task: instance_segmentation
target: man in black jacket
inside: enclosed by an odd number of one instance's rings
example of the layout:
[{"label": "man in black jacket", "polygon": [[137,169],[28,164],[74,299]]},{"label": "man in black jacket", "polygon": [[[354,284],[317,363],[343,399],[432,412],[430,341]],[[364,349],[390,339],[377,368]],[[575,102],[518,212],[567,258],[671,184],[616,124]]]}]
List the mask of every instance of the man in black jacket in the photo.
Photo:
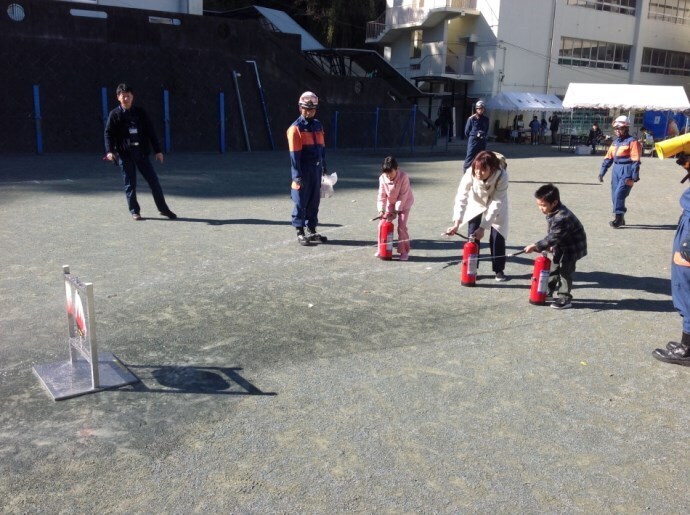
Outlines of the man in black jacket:
[{"label": "man in black jacket", "polygon": [[106,160],[116,161],[122,172],[129,211],[135,221],[142,220],[139,203],[137,201],[136,188],[137,180],[136,169],[140,172],[149,185],[156,205],[161,215],[174,219],[178,217],[171,211],[167,205],[156,173],[149,159],[149,143],[153,148],[156,158],[162,165],[164,158],[161,148],[150,119],[142,108],[133,106],[134,95],[131,87],[126,84],[119,84],[116,93],[120,105],[110,112],[105,129]]}]

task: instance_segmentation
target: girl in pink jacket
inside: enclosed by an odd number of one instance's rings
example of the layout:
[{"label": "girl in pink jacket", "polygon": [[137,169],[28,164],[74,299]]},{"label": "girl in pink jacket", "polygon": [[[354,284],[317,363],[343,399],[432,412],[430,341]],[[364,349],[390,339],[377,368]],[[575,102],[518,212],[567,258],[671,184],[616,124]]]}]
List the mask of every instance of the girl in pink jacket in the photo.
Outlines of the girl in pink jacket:
[{"label": "girl in pink jacket", "polygon": [[379,184],[377,203],[378,212],[381,217],[379,227],[386,220],[393,221],[397,217],[398,221],[397,226],[398,239],[397,246],[400,261],[408,261],[410,245],[407,223],[410,210],[414,202],[414,197],[411,190],[409,176],[403,171],[399,169],[396,159],[392,156],[384,158]]}]

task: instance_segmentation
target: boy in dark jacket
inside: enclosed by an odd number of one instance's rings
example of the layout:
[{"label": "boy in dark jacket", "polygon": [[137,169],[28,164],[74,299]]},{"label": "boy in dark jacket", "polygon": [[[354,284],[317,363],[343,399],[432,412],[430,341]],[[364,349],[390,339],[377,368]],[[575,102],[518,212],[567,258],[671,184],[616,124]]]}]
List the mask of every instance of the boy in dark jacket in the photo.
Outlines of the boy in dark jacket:
[{"label": "boy in dark jacket", "polygon": [[557,309],[566,309],[572,307],[571,301],[572,297],[571,292],[574,273],[576,269],[576,262],[587,255],[587,245],[586,234],[580,221],[560,200],[560,195],[557,187],[550,183],[540,187],[535,193],[536,202],[542,213],[546,215],[548,227],[548,233],[545,238],[524,248],[525,253],[538,251],[551,250],[553,254],[552,264],[549,279],[548,288],[551,295],[557,290],[558,296],[550,307]]}]

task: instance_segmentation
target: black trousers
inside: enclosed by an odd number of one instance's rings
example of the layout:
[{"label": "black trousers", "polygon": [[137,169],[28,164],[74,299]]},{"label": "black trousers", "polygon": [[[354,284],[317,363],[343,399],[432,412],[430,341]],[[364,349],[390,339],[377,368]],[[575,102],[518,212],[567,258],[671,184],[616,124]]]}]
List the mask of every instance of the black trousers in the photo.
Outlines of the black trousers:
[{"label": "black trousers", "polygon": [[164,197],[163,191],[156,173],[147,155],[135,150],[129,156],[121,157],[119,163],[123,178],[125,192],[130,213],[136,214],[140,213],[140,206],[137,200],[137,195],[136,191],[137,183],[137,168],[141,174],[149,185],[158,211],[165,212],[169,210]]},{"label": "black trousers", "polygon": [[[497,231],[492,226],[490,233],[489,243],[492,260],[492,269],[494,273],[503,272],[505,268],[506,258],[506,251],[505,238]],[[480,226],[482,215],[478,215],[468,222],[468,235],[471,235]],[[477,244],[480,246],[478,241]]]}]

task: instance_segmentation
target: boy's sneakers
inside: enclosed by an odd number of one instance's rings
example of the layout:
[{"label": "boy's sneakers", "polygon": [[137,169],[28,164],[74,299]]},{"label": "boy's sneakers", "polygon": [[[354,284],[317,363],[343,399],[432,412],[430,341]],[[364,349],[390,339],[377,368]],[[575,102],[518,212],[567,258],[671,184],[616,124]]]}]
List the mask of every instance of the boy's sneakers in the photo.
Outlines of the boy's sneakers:
[{"label": "boy's sneakers", "polygon": [[551,305],[552,308],[557,309],[567,309],[572,307],[571,299],[567,297],[559,297],[555,299]]},{"label": "boy's sneakers", "polygon": [[506,276],[505,276],[504,272],[500,271],[501,272],[496,272],[495,276],[495,280],[498,282],[503,282],[507,280]]},{"label": "boy's sneakers", "polygon": [[310,243],[311,242],[315,242],[319,243],[327,241],[327,237],[321,235],[317,232],[315,228],[307,228],[307,232],[306,236]]},{"label": "boy's sneakers", "polygon": [[409,257],[409,254],[407,253],[402,253],[401,255],[400,253],[399,260],[402,261],[408,261]]},{"label": "boy's sneakers", "polygon": [[298,243],[302,246],[307,246],[311,243],[307,237],[304,232],[304,228],[298,228],[297,231],[297,237]]}]

